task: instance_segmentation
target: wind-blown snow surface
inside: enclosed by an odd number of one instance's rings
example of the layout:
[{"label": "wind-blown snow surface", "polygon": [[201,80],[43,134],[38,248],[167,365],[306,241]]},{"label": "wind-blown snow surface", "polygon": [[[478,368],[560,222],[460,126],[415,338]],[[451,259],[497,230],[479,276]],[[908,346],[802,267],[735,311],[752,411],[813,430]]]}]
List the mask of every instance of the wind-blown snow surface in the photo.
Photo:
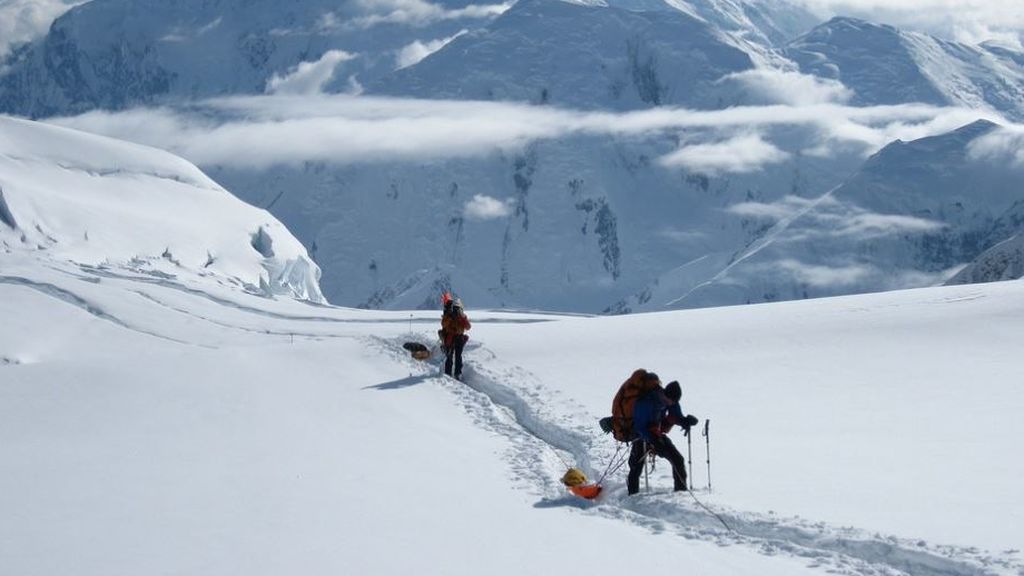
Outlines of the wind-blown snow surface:
[{"label": "wind-blown snow surface", "polygon": [[266,296],[280,294],[323,302],[318,283],[320,269],[310,260],[304,247],[269,213],[241,202],[183,159],[152,148],[30,121],[0,117],[0,246],[4,252],[40,252],[53,259],[137,270],[164,277],[199,276],[236,285]]},{"label": "wind-blown snow surface", "polygon": [[[437,314],[348,310],[260,298],[217,284],[186,285],[176,280],[62,263],[41,264],[37,253],[0,254],[0,506],[0,559],[11,574],[285,573],[436,574],[612,573],[680,570],[704,574],[1020,574],[1024,508],[1019,487],[1024,465],[1016,456],[1024,401],[1020,350],[1024,284],[1014,282],[779,304],[601,318],[474,311],[465,384],[438,376],[436,363],[414,363],[399,346],[410,337],[429,342]],[[614,453],[614,443],[596,427],[620,381],[640,365],[683,382],[685,410],[711,420],[712,491],[697,494],[733,528],[730,532],[685,495],[672,495],[664,462],[652,473],[650,493],[626,498],[621,470],[607,479],[604,497],[592,505],[568,496],[557,480],[569,462],[581,465],[594,477]],[[695,485],[706,485],[705,452],[698,436],[693,447]]]}]

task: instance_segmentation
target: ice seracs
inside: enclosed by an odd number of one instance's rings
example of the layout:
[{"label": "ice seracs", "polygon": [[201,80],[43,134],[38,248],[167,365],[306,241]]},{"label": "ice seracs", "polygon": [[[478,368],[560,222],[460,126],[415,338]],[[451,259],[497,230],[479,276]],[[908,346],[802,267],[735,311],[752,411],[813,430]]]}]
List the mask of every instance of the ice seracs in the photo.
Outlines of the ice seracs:
[{"label": "ice seracs", "polygon": [[207,281],[228,284],[267,296],[282,295],[315,302],[324,302],[318,283],[321,270],[308,256],[305,248],[268,212],[245,204],[185,160],[164,151],[42,123],[0,116],[0,243],[4,251],[0,258],[18,255],[72,261],[81,265],[110,267],[158,276],[186,277],[191,281]]}]

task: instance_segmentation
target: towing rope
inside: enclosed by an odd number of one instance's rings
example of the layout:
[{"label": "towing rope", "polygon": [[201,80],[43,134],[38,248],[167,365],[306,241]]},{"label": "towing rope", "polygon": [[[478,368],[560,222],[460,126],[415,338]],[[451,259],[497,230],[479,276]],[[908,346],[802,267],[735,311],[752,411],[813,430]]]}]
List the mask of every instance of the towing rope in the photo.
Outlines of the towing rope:
[{"label": "towing rope", "polygon": [[596,482],[597,485],[601,485],[606,477],[620,469],[625,464],[628,459],[629,451],[622,449],[628,444],[617,442],[617,447],[615,453],[610,460],[604,472]]}]

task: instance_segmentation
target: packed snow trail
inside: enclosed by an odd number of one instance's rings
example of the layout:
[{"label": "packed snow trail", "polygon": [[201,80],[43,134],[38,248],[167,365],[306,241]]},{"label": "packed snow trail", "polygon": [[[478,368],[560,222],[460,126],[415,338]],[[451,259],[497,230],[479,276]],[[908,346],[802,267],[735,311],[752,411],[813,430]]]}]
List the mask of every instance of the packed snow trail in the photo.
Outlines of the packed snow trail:
[{"label": "packed snow trail", "polygon": [[[708,541],[722,546],[743,545],[766,555],[785,555],[808,560],[809,566],[826,572],[862,576],[1024,576],[1024,565],[1009,551],[996,555],[974,548],[932,545],[923,541],[873,534],[852,528],[838,528],[798,518],[786,518],[728,509],[721,502],[709,501],[705,503],[728,524],[729,529],[685,494],[656,490],[628,496],[621,478],[624,470],[607,479],[604,493],[593,503],[568,494],[558,481],[567,461],[563,454],[594,478],[594,463],[608,462],[614,455],[614,441],[608,436],[602,437],[595,417],[575,408],[556,416],[548,407],[555,395],[527,371],[516,367],[497,369],[489,366],[501,363],[486,347],[480,347],[472,359],[466,359],[463,383],[439,374],[437,363],[412,361],[397,339],[374,338],[379,347],[390,350],[426,378],[432,378],[454,395],[483,428],[507,436],[510,442],[510,465],[515,483],[540,496],[536,508],[573,507],[598,516],[622,520],[657,533],[672,533],[688,539]],[[710,500],[706,492],[700,500]],[[668,465],[659,459],[657,466]]]}]

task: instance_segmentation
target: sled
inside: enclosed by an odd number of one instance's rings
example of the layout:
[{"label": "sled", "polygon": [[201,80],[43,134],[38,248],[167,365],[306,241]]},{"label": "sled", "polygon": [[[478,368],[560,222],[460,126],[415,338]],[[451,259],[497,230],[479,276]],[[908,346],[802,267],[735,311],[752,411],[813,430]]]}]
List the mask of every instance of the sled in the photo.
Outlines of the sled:
[{"label": "sled", "polygon": [[409,351],[414,359],[419,360],[428,360],[431,356],[431,351],[423,344],[415,342],[407,342],[403,344],[403,348]]},{"label": "sled", "polygon": [[597,484],[588,484],[584,485],[572,486],[568,487],[569,491],[575,495],[588,500],[592,500],[598,497],[602,491],[602,486]]}]

